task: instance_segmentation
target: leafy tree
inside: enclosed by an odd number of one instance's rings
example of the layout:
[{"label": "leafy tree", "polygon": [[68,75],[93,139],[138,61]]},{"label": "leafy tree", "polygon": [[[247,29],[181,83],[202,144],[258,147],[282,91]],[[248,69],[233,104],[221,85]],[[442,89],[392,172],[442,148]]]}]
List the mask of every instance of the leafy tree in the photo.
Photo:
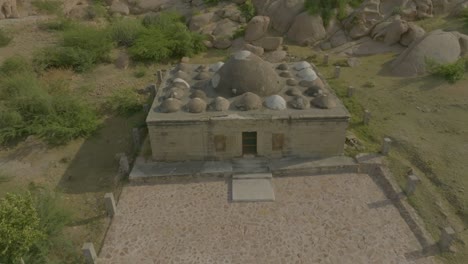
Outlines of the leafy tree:
[{"label": "leafy tree", "polygon": [[37,212],[34,206],[33,200],[30,194],[20,195],[9,193],[0,201],[0,262],[5,263],[17,263],[30,249],[33,245],[44,238],[45,234],[40,228],[40,220]]}]

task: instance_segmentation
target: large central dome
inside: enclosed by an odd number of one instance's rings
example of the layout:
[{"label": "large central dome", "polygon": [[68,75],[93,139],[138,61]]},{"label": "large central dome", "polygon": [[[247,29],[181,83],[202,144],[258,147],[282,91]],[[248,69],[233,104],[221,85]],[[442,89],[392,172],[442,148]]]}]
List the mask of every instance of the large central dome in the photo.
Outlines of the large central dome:
[{"label": "large central dome", "polygon": [[217,72],[212,79],[212,84],[217,93],[226,97],[233,97],[247,92],[251,92],[263,97],[278,93],[282,88],[280,79],[278,75],[271,64],[262,60],[261,58],[246,50],[235,53]]}]

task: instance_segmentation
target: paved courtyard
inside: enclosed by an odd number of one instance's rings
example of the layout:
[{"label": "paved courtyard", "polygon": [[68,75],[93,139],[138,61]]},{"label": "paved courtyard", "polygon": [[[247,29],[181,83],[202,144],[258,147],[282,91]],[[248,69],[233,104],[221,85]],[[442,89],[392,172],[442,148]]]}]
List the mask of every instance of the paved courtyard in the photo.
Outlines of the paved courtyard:
[{"label": "paved courtyard", "polygon": [[168,182],[164,184],[138,186],[134,185],[124,188],[118,207],[118,211],[110,228],[100,255],[100,263],[124,264],[139,263],[244,263],[354,263],[436,263],[433,257],[417,258],[411,257],[422,248],[394,205],[384,202],[385,196],[368,175],[358,174],[273,178],[276,202],[228,203],[228,181],[220,180],[192,182]]}]

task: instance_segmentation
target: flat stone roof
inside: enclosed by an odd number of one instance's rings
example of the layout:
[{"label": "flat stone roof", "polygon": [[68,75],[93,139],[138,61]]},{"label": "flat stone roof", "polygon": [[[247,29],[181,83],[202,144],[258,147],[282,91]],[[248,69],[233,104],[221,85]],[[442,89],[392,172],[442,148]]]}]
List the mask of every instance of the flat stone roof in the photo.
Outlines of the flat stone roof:
[{"label": "flat stone roof", "polygon": [[[298,85],[305,78],[298,76],[299,71],[294,68],[297,62],[285,64],[288,69],[284,70],[277,69],[280,64],[271,64],[271,67],[279,74],[286,71],[290,73],[290,77],[280,77],[281,84],[284,88],[278,93],[288,103],[288,107],[283,110],[273,110],[268,108],[263,105],[260,109],[245,111],[241,111],[234,106],[234,102],[241,96],[226,98],[232,104],[227,111],[216,111],[207,109],[206,111],[199,113],[191,113],[184,107],[190,99],[190,94],[195,90],[203,90],[207,97],[205,100],[208,106],[218,95],[212,85],[211,80],[216,74],[216,72],[208,70],[217,65],[185,64],[179,65],[168,71],[163,80],[161,85],[158,89],[150,111],[146,120],[148,124],[162,122],[182,122],[237,119],[344,119],[348,119],[350,115],[344,105],[337,97],[320,74],[317,74],[324,84],[323,93],[328,95],[336,104],[336,107],[328,109],[317,108],[311,104],[309,108],[301,110],[292,108],[289,104],[295,96],[289,96],[286,92],[292,88],[298,89],[302,95],[310,101],[315,98],[304,92],[309,88]],[[179,111],[168,113],[162,112],[160,108],[161,103],[167,98],[169,90],[173,85],[173,81],[181,75],[179,68],[183,68],[184,79],[190,86],[190,91],[184,93],[180,100],[183,106]],[[209,79],[200,80],[196,80],[200,72],[200,67],[205,68],[204,77]],[[294,86],[288,85],[287,79],[295,79],[298,84]],[[316,66],[310,65],[311,69],[317,71]]]}]

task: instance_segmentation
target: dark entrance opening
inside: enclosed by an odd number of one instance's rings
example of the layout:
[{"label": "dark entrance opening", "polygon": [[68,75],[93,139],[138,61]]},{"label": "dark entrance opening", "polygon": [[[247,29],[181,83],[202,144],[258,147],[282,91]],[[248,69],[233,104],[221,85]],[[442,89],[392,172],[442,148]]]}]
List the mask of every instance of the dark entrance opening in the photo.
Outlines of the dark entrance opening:
[{"label": "dark entrance opening", "polygon": [[257,132],[242,132],[242,145],[243,155],[256,155],[257,153]]}]

